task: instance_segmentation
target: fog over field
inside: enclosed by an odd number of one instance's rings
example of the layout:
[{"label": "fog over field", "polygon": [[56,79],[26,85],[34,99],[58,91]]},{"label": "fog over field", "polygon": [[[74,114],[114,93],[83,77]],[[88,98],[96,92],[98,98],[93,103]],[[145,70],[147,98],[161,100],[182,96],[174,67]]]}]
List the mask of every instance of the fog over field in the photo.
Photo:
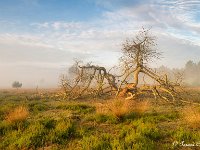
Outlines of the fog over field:
[{"label": "fog over field", "polygon": [[73,63],[74,59],[79,59],[88,62],[92,61],[95,64],[105,66],[109,68],[118,63],[118,59],[121,55],[121,44],[128,38],[132,38],[136,32],[142,28],[151,28],[152,35],[157,36],[157,48],[164,54],[162,59],[151,63],[151,66],[158,67],[163,65],[169,68],[184,68],[186,63],[191,60],[198,64],[200,60],[200,1],[196,0],[167,0],[143,0],[139,1],[135,0],[87,0],[67,1],[61,0],[59,4],[56,0],[51,0],[47,2],[40,0],[9,0],[0,2],[0,88],[11,88],[12,82],[16,80],[23,83],[23,88],[33,88],[37,87],[46,88],[58,87],[59,75],[67,72],[67,68]]}]

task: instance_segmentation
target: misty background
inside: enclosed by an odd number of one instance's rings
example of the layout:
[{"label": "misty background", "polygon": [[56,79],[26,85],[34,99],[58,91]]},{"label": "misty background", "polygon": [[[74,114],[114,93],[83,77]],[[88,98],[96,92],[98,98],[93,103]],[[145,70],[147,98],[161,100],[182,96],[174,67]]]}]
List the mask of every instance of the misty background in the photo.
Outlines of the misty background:
[{"label": "misty background", "polygon": [[163,66],[167,67],[168,71],[173,71],[173,68],[185,71],[185,82],[192,85],[199,85],[199,79],[200,43],[200,2],[197,0],[137,0],[81,0],[71,1],[59,0],[59,2],[55,0],[8,0],[0,2],[0,88],[11,88],[14,81],[18,81],[23,83],[23,88],[34,88],[37,86],[40,88],[52,88],[58,86],[59,78],[60,74],[67,72],[67,68],[71,66],[75,58],[88,62],[92,61],[95,64],[109,68],[118,64],[118,59],[121,55],[121,44],[128,38],[132,38],[142,27],[147,28],[151,28],[152,35],[157,36],[157,47],[159,51],[163,52],[163,58],[150,64],[153,68]]}]

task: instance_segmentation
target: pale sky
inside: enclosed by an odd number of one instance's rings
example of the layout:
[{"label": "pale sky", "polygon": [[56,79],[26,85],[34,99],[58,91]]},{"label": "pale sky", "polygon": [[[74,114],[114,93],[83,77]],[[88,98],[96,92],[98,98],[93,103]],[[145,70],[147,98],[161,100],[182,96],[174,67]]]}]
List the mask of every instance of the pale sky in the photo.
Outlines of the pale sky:
[{"label": "pale sky", "polygon": [[66,68],[72,64],[74,59],[77,58],[86,62],[91,60],[95,64],[107,66],[111,66],[118,63],[118,59],[120,56],[121,44],[127,38],[134,37],[134,34],[143,27],[150,28],[153,35],[157,36],[158,48],[163,54],[163,58],[153,64],[157,66],[165,65],[171,68],[176,67],[183,67],[188,60],[200,61],[200,0],[0,0],[0,88],[7,88],[11,87],[12,82],[16,80],[22,82],[24,88],[30,87],[34,88],[38,85],[40,87],[56,87],[58,83],[59,74],[66,72]]}]

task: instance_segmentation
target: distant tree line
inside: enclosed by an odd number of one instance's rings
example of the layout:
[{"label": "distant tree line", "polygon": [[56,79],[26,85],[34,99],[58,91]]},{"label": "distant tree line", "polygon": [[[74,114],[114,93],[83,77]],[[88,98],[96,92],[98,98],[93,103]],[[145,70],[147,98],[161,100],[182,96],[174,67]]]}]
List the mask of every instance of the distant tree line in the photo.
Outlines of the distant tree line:
[{"label": "distant tree line", "polygon": [[177,75],[182,75],[183,80],[183,84],[190,86],[200,86],[200,61],[196,63],[191,60],[187,61],[187,62],[184,67],[180,69],[176,68],[171,69],[167,67],[163,66],[159,67],[158,70],[158,71],[167,73],[170,78],[172,78]]},{"label": "distant tree line", "polygon": [[185,82],[189,84],[190,85],[196,86],[200,86],[200,61],[197,63],[192,62],[194,61],[189,60],[186,64],[184,70]]}]

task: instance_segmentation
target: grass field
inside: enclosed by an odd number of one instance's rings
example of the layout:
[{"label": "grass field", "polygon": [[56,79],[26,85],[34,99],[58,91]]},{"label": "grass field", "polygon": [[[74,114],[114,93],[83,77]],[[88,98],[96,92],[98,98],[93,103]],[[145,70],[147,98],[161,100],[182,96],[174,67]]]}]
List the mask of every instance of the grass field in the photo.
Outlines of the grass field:
[{"label": "grass field", "polygon": [[[129,100],[109,98],[93,99],[95,98],[88,98],[76,100],[61,100],[55,97],[51,97],[52,93],[41,96],[34,94],[34,91],[28,90],[24,91],[6,90],[0,90],[0,150],[33,149],[50,149],[54,150],[69,149],[74,150],[78,149],[91,150],[107,150],[111,149],[116,150],[148,150],[183,149],[200,149],[200,106],[193,105],[189,104],[185,105],[181,104],[175,106],[160,100],[155,101],[153,98],[146,98],[135,100]],[[190,97],[195,98],[195,102],[200,102],[200,89],[190,89],[189,92],[197,96]]]}]

